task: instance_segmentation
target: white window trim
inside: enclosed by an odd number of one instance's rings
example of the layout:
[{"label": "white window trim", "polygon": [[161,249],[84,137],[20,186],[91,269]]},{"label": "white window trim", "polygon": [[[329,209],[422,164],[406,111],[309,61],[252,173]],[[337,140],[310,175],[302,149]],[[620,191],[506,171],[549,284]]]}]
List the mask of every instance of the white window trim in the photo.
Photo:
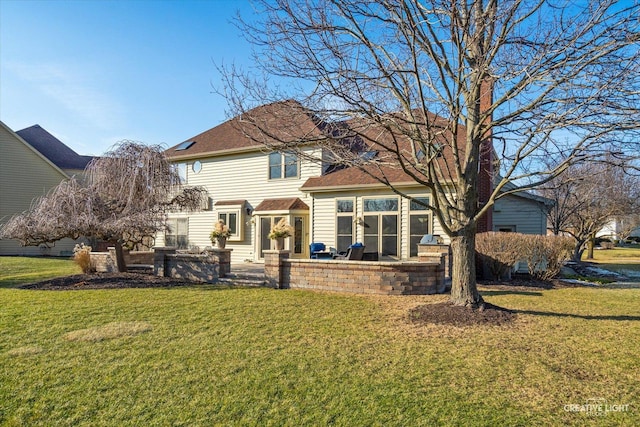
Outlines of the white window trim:
[{"label": "white window trim", "polygon": [[[267,156],[267,178],[273,181],[277,180],[296,179],[300,179],[300,169],[301,165],[300,158],[297,154],[293,153],[273,152]],[[285,159],[287,155],[292,155],[296,157],[296,175],[288,177],[286,175],[286,164]],[[271,177],[271,168],[270,157],[275,154],[278,154],[280,157],[280,164],[279,162],[280,170],[280,177]]]},{"label": "white window trim", "polygon": [[231,242],[236,241],[244,241],[245,215],[245,209],[244,205],[224,205],[222,206],[216,207],[216,221],[219,219],[221,214],[226,215],[228,219],[229,214],[236,214],[236,233],[231,235],[227,240]]},{"label": "white window trim", "polygon": [[[362,197],[362,217],[376,215],[379,217],[382,215],[389,215],[394,214],[397,216],[396,245],[397,251],[396,255],[392,255],[391,257],[402,257],[402,249],[401,245],[402,241],[402,200],[400,197],[386,196],[374,196],[372,197]],[[396,200],[397,204],[396,210],[386,211],[366,211],[365,209],[367,200],[380,200],[383,199]],[[382,233],[379,229],[378,240],[378,244],[381,244]],[[363,243],[365,239],[364,222],[362,228],[363,230],[362,235]],[[380,245],[380,251],[383,249]]]},{"label": "white window trim", "polygon": [[[411,243],[411,215],[426,215],[428,219],[428,232],[433,234],[434,230],[433,210],[427,208],[416,210],[411,210],[411,204],[414,200],[408,199],[408,207],[407,230],[407,244],[410,245]],[[426,199],[429,206],[431,206],[431,196],[416,196],[412,199]],[[412,247],[408,247],[408,256],[411,257]]]},{"label": "white window trim", "polygon": [[[343,197],[341,198],[336,198],[334,208],[335,213],[335,217],[334,221],[335,227],[334,243],[337,249],[338,245],[338,217],[351,217],[352,223],[352,240],[351,245],[355,242],[357,238],[357,227],[359,224],[356,218],[356,197]],[[352,201],[352,212],[338,212],[338,201]]]}]

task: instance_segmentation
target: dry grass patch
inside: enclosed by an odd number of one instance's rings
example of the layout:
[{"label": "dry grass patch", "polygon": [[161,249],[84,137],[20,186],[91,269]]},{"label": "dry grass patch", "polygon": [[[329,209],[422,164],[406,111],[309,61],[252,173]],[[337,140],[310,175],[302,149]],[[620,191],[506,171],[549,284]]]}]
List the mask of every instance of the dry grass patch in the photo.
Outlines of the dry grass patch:
[{"label": "dry grass patch", "polygon": [[19,357],[33,355],[41,353],[43,350],[43,348],[38,346],[23,346],[16,348],[12,349],[7,352],[8,355],[14,357]]},{"label": "dry grass patch", "polygon": [[64,339],[71,341],[78,341],[95,342],[123,337],[138,335],[153,330],[150,324],[146,322],[113,322],[104,325],[70,332],[64,335]]}]

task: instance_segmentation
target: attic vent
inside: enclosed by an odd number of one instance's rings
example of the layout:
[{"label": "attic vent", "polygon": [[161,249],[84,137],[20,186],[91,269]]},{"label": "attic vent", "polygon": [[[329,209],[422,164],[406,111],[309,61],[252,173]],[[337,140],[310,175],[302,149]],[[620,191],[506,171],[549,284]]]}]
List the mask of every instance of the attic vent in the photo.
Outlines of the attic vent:
[{"label": "attic vent", "polygon": [[187,141],[182,143],[174,149],[176,150],[174,151],[180,151],[185,150],[189,148],[194,144],[195,144],[195,141]]}]

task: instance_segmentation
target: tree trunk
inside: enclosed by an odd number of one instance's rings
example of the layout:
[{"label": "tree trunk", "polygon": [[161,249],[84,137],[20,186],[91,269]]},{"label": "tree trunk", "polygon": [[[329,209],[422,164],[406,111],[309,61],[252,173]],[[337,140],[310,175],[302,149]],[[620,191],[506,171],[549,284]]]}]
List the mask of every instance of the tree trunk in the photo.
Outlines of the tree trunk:
[{"label": "tree trunk", "polygon": [[586,259],[590,259],[590,260],[594,258],[594,248],[595,242],[594,238],[590,238],[587,243],[587,254]]},{"label": "tree trunk", "polygon": [[461,305],[473,308],[480,308],[484,307],[484,302],[477,289],[476,278],[475,239],[475,227],[470,226],[462,230],[456,235],[451,238],[452,260],[452,278],[451,301],[456,305]]},{"label": "tree trunk", "polygon": [[117,268],[119,272],[127,272],[127,267],[124,256],[124,251],[122,246],[122,242],[119,241],[115,243],[116,261]]},{"label": "tree trunk", "polygon": [[583,244],[584,246],[584,240],[577,240],[576,244],[573,251],[572,260],[575,262],[580,262],[581,260],[582,255],[584,251]]}]

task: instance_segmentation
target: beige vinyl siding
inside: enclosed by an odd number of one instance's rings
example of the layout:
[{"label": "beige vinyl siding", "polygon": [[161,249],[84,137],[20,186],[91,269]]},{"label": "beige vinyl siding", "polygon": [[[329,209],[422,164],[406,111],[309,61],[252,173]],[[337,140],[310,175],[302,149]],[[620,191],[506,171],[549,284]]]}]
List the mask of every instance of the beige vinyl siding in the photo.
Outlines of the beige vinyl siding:
[{"label": "beige vinyl siding", "polygon": [[505,227],[515,227],[515,232],[526,234],[546,234],[546,218],[543,204],[534,200],[522,197],[512,195],[508,195],[496,201],[493,210],[493,222],[494,230],[497,231]]},{"label": "beige vinyl siding", "polygon": [[[43,196],[67,177],[64,173],[35,151],[18,136],[3,124],[0,124],[0,226],[6,222],[10,217],[29,209],[34,199]],[[71,239],[65,239],[52,244],[50,248],[28,247],[21,247],[18,241],[11,240],[0,240],[0,255],[59,255],[69,253],[75,244]]]},{"label": "beige vinyl siding", "polygon": [[[363,217],[363,199],[380,197],[400,199],[399,217],[399,227],[398,232],[400,237],[399,244],[400,258],[409,259],[409,200],[402,198],[387,190],[375,190],[373,191],[354,191],[315,193],[314,196],[312,216],[313,220],[312,241],[325,243],[327,248],[336,247],[336,199],[351,199],[355,200],[354,209],[354,218]],[[433,215],[432,224],[433,233],[442,235],[448,244],[449,241],[437,219]],[[355,242],[364,242],[364,230],[362,226],[354,225]],[[417,191],[407,191],[407,194],[413,197],[428,197],[428,193]]]},{"label": "beige vinyl siding", "polygon": [[[299,165],[299,173],[297,178],[269,179],[268,152],[251,152],[238,154],[197,159],[201,162],[202,167],[199,173],[194,173],[192,166],[195,160],[187,160],[187,185],[205,187],[211,200],[210,210],[188,213],[172,214],[171,217],[185,216],[189,218],[189,244],[203,248],[212,245],[209,235],[218,216],[216,202],[232,200],[247,200],[249,208],[253,209],[265,199],[298,197],[311,207],[311,196],[298,190],[307,179],[320,174],[321,165],[301,161]],[[240,242],[227,240],[227,248],[232,249],[232,262],[242,262],[246,260],[256,260],[256,223],[244,213],[244,239]],[[164,244],[164,236],[158,236],[155,243],[160,246]]]}]

